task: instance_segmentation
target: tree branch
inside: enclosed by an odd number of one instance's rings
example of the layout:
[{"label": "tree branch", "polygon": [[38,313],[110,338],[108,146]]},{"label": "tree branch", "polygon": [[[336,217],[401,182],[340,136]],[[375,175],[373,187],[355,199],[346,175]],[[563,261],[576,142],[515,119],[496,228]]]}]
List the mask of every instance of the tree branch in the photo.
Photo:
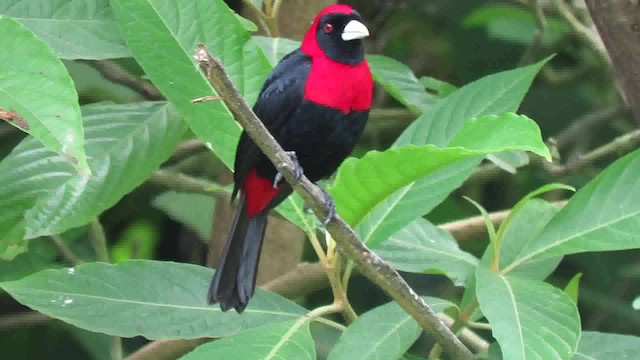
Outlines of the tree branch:
[{"label": "tree branch", "polygon": [[563,176],[574,172],[612,155],[620,155],[636,149],[640,143],[640,130],[636,130],[621,136],[602,146],[593,150],[586,154],[578,156],[575,160],[571,161],[564,165],[559,165],[551,163],[545,163],[545,167],[552,175],[559,176]]},{"label": "tree branch", "polygon": [[97,70],[104,78],[112,82],[128,87],[142,96],[146,99],[151,100],[160,100],[164,99],[163,95],[160,92],[154,85],[147,81],[134,76],[117,63],[107,60],[101,60],[95,61],[83,60],[81,61]]},{"label": "tree branch", "polygon": [[[360,272],[384,290],[409,314],[416,319],[423,329],[439,343],[452,359],[473,359],[473,355],[437,316],[429,306],[417,295],[394,269],[372,252],[358,239],[356,233],[337,215],[326,227],[336,241],[339,251],[355,262]],[[298,180],[294,174],[295,165],[289,157],[252,111],[244,99],[238,92],[226,73],[221,63],[210,55],[205,46],[201,44],[196,51],[195,57],[214,88],[223,98],[226,104],[244,129],[297,193],[299,193],[320,220],[325,218],[327,204],[323,193],[319,187],[309,181],[304,175]]]},{"label": "tree branch", "polygon": [[640,125],[640,6],[637,1],[623,0],[585,0],[589,11],[613,64],[616,75],[622,86],[625,99],[632,111],[636,120]]},{"label": "tree branch", "polygon": [[193,193],[215,196],[217,192],[224,191],[225,187],[221,185],[202,178],[193,177],[180,172],[163,169],[159,169],[153,173],[147,181],[156,184],[164,186],[172,190],[180,192]]},{"label": "tree branch", "polygon": [[532,42],[528,47],[520,61],[520,66],[524,66],[532,63],[534,58],[535,54],[541,46],[543,41],[547,26],[546,19],[543,11],[542,6],[539,0],[529,0],[529,5],[534,15],[536,26],[536,31],[533,38]]}]

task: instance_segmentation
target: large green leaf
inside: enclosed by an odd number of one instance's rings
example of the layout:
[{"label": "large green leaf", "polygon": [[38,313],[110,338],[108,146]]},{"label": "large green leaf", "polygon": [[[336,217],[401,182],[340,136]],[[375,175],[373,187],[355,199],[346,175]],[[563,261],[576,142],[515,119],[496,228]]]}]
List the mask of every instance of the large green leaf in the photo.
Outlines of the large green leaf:
[{"label": "large green leaf", "polygon": [[481,310],[490,323],[493,336],[500,345],[504,359],[516,360],[535,359],[569,359],[576,349],[580,336],[580,319],[576,306],[564,292],[543,282],[512,276],[507,276],[493,272],[481,265],[476,272],[476,291]]},{"label": "large green leaf", "polygon": [[394,145],[415,144],[433,144],[439,146],[447,146],[449,142],[464,125],[467,120],[485,115],[516,111],[530,86],[535,76],[549,59],[544,60],[530,66],[486,76],[463,87],[449,96],[440,100],[427,112],[421,116],[400,136]]},{"label": "large green leaf", "polygon": [[[532,199],[527,201],[524,205],[511,220],[505,229],[504,232],[500,254],[500,268],[505,268],[512,264],[522,249],[529,243],[535,240],[545,225],[558,213],[559,208],[547,202],[537,199]],[[516,275],[525,278],[540,280],[544,279],[554,271],[563,257],[559,256],[530,262],[511,270],[510,275]],[[490,249],[486,250],[485,257],[490,258]]]},{"label": "large green leaf", "polygon": [[640,150],[636,150],[612,164],[573,196],[569,202],[547,225],[540,234],[521,251],[510,267],[515,267],[530,261],[574,253],[592,251],[606,251],[636,248],[640,247]]},{"label": "large green leaf", "polygon": [[[466,120],[491,114],[497,114],[516,111],[525,95],[533,79],[544,63],[544,61],[531,66],[490,75],[465,86],[445,98],[439,100],[426,112],[421,115],[400,137],[394,145],[399,146],[410,144],[420,145],[431,144],[446,146],[453,137],[463,126]],[[427,213],[442,201],[468,177],[482,158],[478,157],[451,164],[397,191],[377,206],[362,222],[356,230],[365,242],[386,238],[415,219]]]},{"label": "large green leaf", "polygon": [[2,0],[0,4],[0,13],[11,17],[20,22],[50,45],[60,58],[67,59],[100,59],[128,57],[130,53],[122,38],[110,8],[108,0],[50,0],[44,1],[22,0]]},{"label": "large green leaf", "polygon": [[[534,39],[538,26],[534,13],[521,6],[504,4],[494,5],[496,4],[479,6],[464,19],[463,25],[470,28],[477,27],[485,27],[489,36],[506,41],[524,45],[529,45]],[[564,21],[558,18],[547,16],[545,20],[545,30],[542,35],[542,43],[547,47],[569,33],[570,29],[569,25]]]},{"label": "large green leaf", "polygon": [[48,46],[22,25],[11,19],[0,15],[0,47],[5,55],[0,62],[0,111],[7,113],[0,118],[29,133],[48,148],[62,155],[87,177],[89,172],[84,147],[84,136],[77,94],[72,81],[63,64]]},{"label": "large green leaf", "polygon": [[[200,0],[187,2],[135,0],[111,0],[114,12],[127,42],[137,60],[154,83],[174,106],[195,133],[229,168],[233,168],[234,154],[241,130],[222,101],[211,101],[199,104],[190,103],[192,99],[216,93],[194,62],[193,53],[198,43],[205,43],[212,55],[220,59],[237,88],[250,104],[254,102],[271,67],[263,52],[244,28],[240,21],[222,0]],[[290,198],[277,208],[291,221],[299,226],[303,225],[301,202]],[[184,27],[185,22],[192,25]]]},{"label": "large green leaf", "polygon": [[425,219],[419,218],[414,221],[393,235],[381,244],[375,243],[369,243],[370,247],[385,260],[391,262],[394,268],[402,271],[422,273],[443,273],[457,285],[462,286],[469,276],[473,274],[478,263],[478,259],[466,252],[461,250],[453,237],[447,232],[438,228]]},{"label": "large green leaf", "polygon": [[140,260],[126,262],[116,265],[101,263],[87,263],[74,268],[44,271],[17,281],[0,283],[0,287],[6,291],[19,302],[35,310],[87,330],[125,337],[142,336],[151,339],[193,338],[226,336],[243,330],[270,323],[297,319],[306,313],[305,309],[277,295],[258,290],[250,305],[242,315],[232,312],[222,312],[218,305],[207,305],[205,290],[212,277],[211,269],[188,264]]},{"label": "large green leaf", "polygon": [[632,359],[636,358],[640,352],[640,338],[635,336],[612,334],[593,332],[583,332],[580,341],[577,351],[572,360],[602,360],[625,359]]},{"label": "large green leaf", "polygon": [[499,116],[491,115],[468,121],[465,126],[451,142],[452,148],[438,148],[432,145],[418,146],[410,145],[392,148],[384,152],[372,151],[360,159],[351,158],[345,161],[339,170],[335,184],[329,191],[335,197],[338,213],[351,225],[357,225],[366,214],[394,192],[419,179],[456,162],[475,158],[491,153],[509,150],[528,150],[549,158],[549,151],[543,143],[538,126],[527,117],[510,113],[506,113]]},{"label": "large green leaf", "polygon": [[[421,333],[421,328],[414,319],[410,316],[394,301],[366,312],[356,319],[344,332],[328,356],[328,360],[373,359],[397,359],[408,350]],[[455,305],[447,301],[441,299],[424,297],[424,301],[431,307],[434,312],[441,312]]]},{"label": "large green leaf", "polygon": [[239,359],[248,360],[297,359],[302,360],[316,360],[315,347],[310,331],[309,322],[303,319],[296,321],[289,321],[271,324],[248,330],[241,333],[202,345],[179,359],[183,360]]},{"label": "large green leaf", "polygon": [[386,91],[398,101],[415,113],[420,114],[435,103],[436,97],[428,93],[413,73],[409,67],[391,58],[379,55],[368,55],[366,59],[369,64],[373,76],[376,82],[380,84]]},{"label": "large green leaf", "polygon": [[[84,225],[113,205],[140,184],[170,156],[184,133],[184,125],[167,103],[136,103],[127,105],[91,105],[83,108],[87,143],[87,153],[91,161],[92,176],[88,177],[78,174],[69,174],[65,181],[50,189],[46,195],[40,196],[34,207],[25,212],[26,238],[30,238],[59,233],[71,228]],[[41,169],[40,175],[46,172],[46,167]]]},{"label": "large green leaf", "polygon": [[221,101],[213,101],[197,104],[190,102],[196,98],[215,94],[214,90],[198,68],[192,56],[198,43],[205,43],[214,57],[220,58],[235,85],[251,104],[255,100],[264,80],[271,68],[265,56],[233,13],[222,0],[201,0],[182,2],[167,0],[154,1],[144,0],[111,0],[112,7],[125,39],[135,57],[152,81],[175,107],[198,137],[204,141],[228,167],[232,167],[235,149],[240,133],[240,127],[233,119],[232,115]]},{"label": "large green leaf", "polygon": [[4,184],[0,189],[0,257],[11,258],[25,248],[25,213],[28,213],[29,238],[40,234],[61,232],[65,229],[82,225],[114,204],[123,196],[137,186],[170,155],[184,130],[184,125],[172,112],[166,103],[139,103],[126,105],[100,104],[83,107],[86,131],[87,151],[94,174],[90,178],[77,173],[67,161],[47,149],[32,138],[26,138],[5,158],[0,162],[0,181]]}]

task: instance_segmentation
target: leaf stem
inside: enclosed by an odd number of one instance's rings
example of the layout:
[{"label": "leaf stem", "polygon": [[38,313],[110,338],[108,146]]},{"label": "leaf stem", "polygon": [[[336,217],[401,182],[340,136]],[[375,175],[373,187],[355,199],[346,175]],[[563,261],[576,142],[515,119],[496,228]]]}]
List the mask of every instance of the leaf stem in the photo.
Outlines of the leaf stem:
[{"label": "leaf stem", "polygon": [[90,223],[90,227],[89,229],[90,233],[89,236],[96,255],[97,260],[103,262],[110,263],[106,237],[104,229],[98,218],[94,218]]},{"label": "leaf stem", "polygon": [[48,237],[50,241],[56,248],[58,252],[65,260],[68,263],[72,266],[76,266],[83,262],[64,241],[59,235],[53,235]]}]

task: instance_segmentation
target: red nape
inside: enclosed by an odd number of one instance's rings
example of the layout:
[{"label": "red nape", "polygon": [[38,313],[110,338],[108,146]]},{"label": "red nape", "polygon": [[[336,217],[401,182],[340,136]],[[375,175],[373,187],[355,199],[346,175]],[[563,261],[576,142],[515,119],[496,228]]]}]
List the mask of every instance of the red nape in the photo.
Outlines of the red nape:
[{"label": "red nape", "polygon": [[276,195],[279,191],[279,188],[273,188],[273,184],[272,180],[261,177],[257,174],[255,168],[252,168],[249,172],[243,185],[242,190],[246,196],[246,211],[248,216],[254,216],[263,211],[268,204]]}]

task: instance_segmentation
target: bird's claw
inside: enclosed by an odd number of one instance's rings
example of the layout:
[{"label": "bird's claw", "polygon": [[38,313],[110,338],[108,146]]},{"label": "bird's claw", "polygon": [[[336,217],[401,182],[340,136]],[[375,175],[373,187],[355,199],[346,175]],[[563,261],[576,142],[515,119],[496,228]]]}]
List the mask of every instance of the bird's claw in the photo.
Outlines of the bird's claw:
[{"label": "bird's claw", "polygon": [[[337,215],[337,212],[334,200],[330,195],[325,189],[321,188],[324,196],[324,205],[326,213],[326,218],[322,221],[322,225],[325,226]],[[309,208],[305,202],[303,210],[306,215],[310,215],[313,213],[310,207]]]},{"label": "bird's claw", "polygon": [[[297,158],[295,151],[286,151],[286,153],[292,161],[294,165],[293,171],[295,179],[298,180],[302,177],[304,173],[302,168]],[[275,176],[272,186],[273,188],[277,188],[280,182],[283,178],[283,176],[279,171]]]},{"label": "bird's claw", "polygon": [[324,199],[325,200],[324,204],[326,213],[326,217],[324,221],[323,222],[323,226],[325,226],[334,219],[337,214],[335,203],[333,199],[327,191],[323,189]]}]

